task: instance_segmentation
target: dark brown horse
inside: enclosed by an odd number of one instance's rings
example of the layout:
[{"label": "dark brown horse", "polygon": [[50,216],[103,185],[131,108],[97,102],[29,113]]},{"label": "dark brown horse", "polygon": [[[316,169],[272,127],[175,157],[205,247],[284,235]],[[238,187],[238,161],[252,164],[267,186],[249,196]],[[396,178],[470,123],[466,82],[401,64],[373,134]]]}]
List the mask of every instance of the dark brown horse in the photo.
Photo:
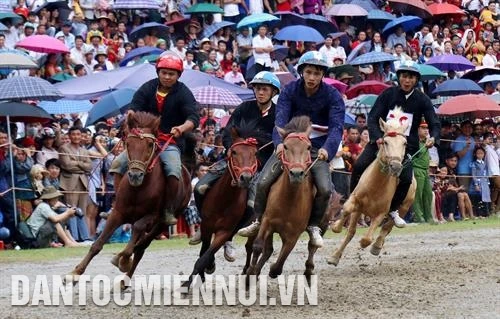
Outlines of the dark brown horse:
[{"label": "dark brown horse", "polygon": [[[247,275],[260,275],[261,270],[265,263],[270,257],[273,251],[273,233],[278,233],[282,241],[282,247],[277,260],[270,268],[269,276],[275,278],[282,273],[284,263],[300,236],[306,229],[310,216],[315,193],[315,189],[312,178],[308,171],[311,161],[309,133],[311,132],[311,122],[308,116],[300,116],[292,119],[284,128],[276,128],[283,139],[284,148],[281,158],[284,171],[271,188],[259,232],[253,244],[253,254],[250,265],[246,271]],[[306,264],[305,274],[309,280],[314,270],[313,257],[318,247],[308,244],[309,255]]]},{"label": "dark brown horse", "polygon": [[163,219],[163,211],[167,208],[179,215],[184,212],[189,200],[191,191],[190,175],[183,166],[181,181],[171,175],[166,179],[158,157],[161,147],[157,139],[158,130],[160,119],[152,114],[139,112],[128,116],[126,123],[128,134],[125,143],[126,150],[129,162],[127,177],[121,180],[118,193],[116,195],[116,203],[112,213],[109,217],[102,233],[94,243],[87,254],[71,273],[73,282],[78,281],[78,276],[83,274],[90,261],[101,251],[104,244],[111,236],[117,227],[123,224],[129,223],[133,224],[132,237],[125,249],[112,259],[112,263],[117,266],[131,278],[146,249],[154,238],[166,226]]},{"label": "dark brown horse", "polygon": [[238,231],[238,225],[242,224],[247,202],[248,187],[258,168],[257,153],[257,140],[251,137],[243,138],[251,134],[251,130],[243,128],[232,128],[231,133],[233,143],[228,151],[228,166],[221,177],[207,193],[202,205],[201,214],[202,218],[201,229],[202,246],[200,250],[200,256],[195,265],[189,280],[184,286],[190,286],[194,276],[199,275],[203,281],[205,273],[211,274],[215,269],[215,253]]}]

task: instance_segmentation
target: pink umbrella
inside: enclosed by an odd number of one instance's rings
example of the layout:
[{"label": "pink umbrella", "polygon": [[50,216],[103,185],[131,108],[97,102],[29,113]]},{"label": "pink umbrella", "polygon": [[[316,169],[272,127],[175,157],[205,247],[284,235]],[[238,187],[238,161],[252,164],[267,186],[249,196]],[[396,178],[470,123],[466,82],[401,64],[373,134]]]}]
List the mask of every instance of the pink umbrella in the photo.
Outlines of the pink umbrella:
[{"label": "pink umbrella", "polygon": [[500,115],[500,106],[492,99],[486,95],[477,95],[470,94],[466,95],[462,95],[454,97],[449,99],[441,105],[438,109],[437,113],[441,115],[470,114],[474,117],[478,118],[481,117],[492,117]]},{"label": "pink umbrella", "polygon": [[342,94],[344,94],[348,87],[348,85],[340,81],[334,79],[328,78],[323,78],[323,82],[334,87]]},{"label": "pink umbrella", "polygon": [[46,35],[34,35],[25,38],[17,43],[15,47],[19,47],[36,52],[43,53],[69,53],[69,50],[64,43],[57,39]]}]

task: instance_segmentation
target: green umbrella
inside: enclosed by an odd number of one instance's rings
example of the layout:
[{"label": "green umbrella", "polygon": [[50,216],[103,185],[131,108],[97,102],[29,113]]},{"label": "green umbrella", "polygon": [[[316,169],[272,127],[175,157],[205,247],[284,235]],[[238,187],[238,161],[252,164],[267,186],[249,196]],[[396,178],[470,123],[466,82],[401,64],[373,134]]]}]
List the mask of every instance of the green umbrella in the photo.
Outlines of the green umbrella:
[{"label": "green umbrella", "polygon": [[444,73],[435,67],[431,65],[423,64],[416,64],[415,66],[418,68],[421,74],[421,81],[426,81],[435,79],[444,76],[448,76]]},{"label": "green umbrella", "polygon": [[0,21],[8,19],[10,19],[12,24],[15,24],[23,21],[23,18],[20,16],[11,12],[0,12]]},{"label": "green umbrella", "polygon": [[62,72],[56,74],[50,78],[53,81],[57,82],[61,82],[72,79],[76,78],[74,77],[69,74]]},{"label": "green umbrella", "polygon": [[184,13],[191,14],[195,14],[214,13],[224,13],[224,10],[220,7],[216,5],[209,3],[199,3],[197,4],[192,6]]},{"label": "green umbrella", "polygon": [[148,55],[144,56],[139,60],[134,63],[134,65],[137,65],[145,63],[155,63],[160,56],[159,54],[150,54],[152,55]]},{"label": "green umbrella", "polygon": [[364,95],[358,99],[358,103],[362,105],[371,106],[369,107],[373,106],[378,96],[379,95],[371,94],[367,94],[365,95]]}]

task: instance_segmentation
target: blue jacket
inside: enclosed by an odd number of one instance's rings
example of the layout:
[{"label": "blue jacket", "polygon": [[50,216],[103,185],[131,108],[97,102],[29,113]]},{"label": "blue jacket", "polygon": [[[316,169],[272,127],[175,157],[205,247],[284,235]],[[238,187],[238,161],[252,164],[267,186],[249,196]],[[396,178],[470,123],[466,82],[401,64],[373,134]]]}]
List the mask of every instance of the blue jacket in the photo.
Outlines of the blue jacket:
[{"label": "blue jacket", "polygon": [[[342,137],[345,112],[345,106],[342,98],[338,90],[322,82],[318,90],[314,95],[307,97],[305,92],[303,79],[299,79],[286,85],[280,94],[277,104],[275,125],[279,127],[284,127],[293,117],[298,116],[305,115],[310,117],[313,124],[315,124],[328,127],[328,134],[326,135],[311,139],[312,145],[315,149],[323,148],[327,151],[330,159],[334,157],[336,153]],[[277,131],[276,128],[273,129],[273,141],[276,146],[283,141]]]}]

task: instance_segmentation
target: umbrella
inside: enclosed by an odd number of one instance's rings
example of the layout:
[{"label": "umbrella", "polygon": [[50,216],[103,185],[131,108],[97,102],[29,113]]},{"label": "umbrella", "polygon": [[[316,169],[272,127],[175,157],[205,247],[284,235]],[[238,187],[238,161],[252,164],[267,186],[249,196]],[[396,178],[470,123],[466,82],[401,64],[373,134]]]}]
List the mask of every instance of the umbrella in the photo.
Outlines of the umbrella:
[{"label": "umbrella", "polygon": [[354,85],[348,89],[345,93],[346,97],[350,99],[351,99],[362,94],[377,94],[377,95],[384,91],[386,89],[390,87],[390,86],[381,82],[377,81],[370,80],[368,81],[364,81],[355,85]]},{"label": "umbrella", "polygon": [[370,112],[371,108],[371,106],[359,103],[359,98],[367,95],[360,95],[362,96],[345,101],[346,113],[348,112],[354,114],[359,114],[363,113],[366,114]]},{"label": "umbrella", "polygon": [[150,55],[144,56],[133,64],[135,65],[143,63],[156,63],[157,59],[161,56],[158,54],[152,54]]},{"label": "umbrella", "polygon": [[306,14],[308,15],[304,15],[305,21],[307,25],[308,26],[313,28],[320,32],[324,37],[325,35],[333,33],[338,31],[338,30],[337,26],[330,21],[326,17],[314,14]]},{"label": "umbrella", "polygon": [[129,36],[129,40],[135,42],[138,38],[143,38],[148,35],[154,35],[158,38],[168,39],[169,33],[169,27],[163,24],[155,22],[149,22],[136,27],[132,30]]},{"label": "umbrella", "polygon": [[49,82],[40,78],[34,77],[19,76],[6,79],[0,81],[0,100],[25,100],[29,99],[46,100],[57,100],[63,97],[63,94]]},{"label": "umbrella", "polygon": [[253,28],[267,22],[275,21],[279,20],[279,18],[273,15],[265,13],[256,13],[247,16],[242,19],[237,25],[237,29],[244,27],[251,27]]},{"label": "umbrella", "polygon": [[120,89],[105,95],[94,105],[90,111],[86,122],[86,126],[91,125],[103,118],[106,119],[119,114],[124,111],[129,105],[132,100],[136,90],[132,89]]},{"label": "umbrella", "polygon": [[[303,16],[291,11],[279,11],[274,13],[274,15],[279,17],[280,19],[279,25],[281,29],[282,28],[286,26],[293,25],[305,25],[306,23],[305,19]],[[274,21],[270,23],[271,25],[275,22]]]},{"label": "umbrella", "polygon": [[478,83],[496,82],[500,81],[500,74],[494,74],[492,75],[488,75],[481,79]]},{"label": "umbrella", "polygon": [[414,64],[419,70],[421,75],[420,80],[422,81],[426,81],[433,80],[440,77],[446,76],[446,73],[444,73],[438,69],[433,66],[424,64]]},{"label": "umbrella", "polygon": [[163,53],[163,50],[155,47],[147,46],[143,46],[145,47],[140,47],[132,50],[125,55],[123,59],[120,63],[119,66],[124,66],[128,64],[128,62],[129,62],[138,57],[141,57],[147,55],[155,54],[159,54]]},{"label": "umbrella", "polygon": [[481,67],[476,67],[475,70],[470,71],[465,73],[461,78],[471,79],[472,80],[477,82],[483,78],[487,75],[500,74],[500,68],[493,68],[485,67],[479,66]]},{"label": "umbrella", "polygon": [[208,85],[210,86],[206,86],[198,87],[191,90],[196,100],[200,105],[207,106],[217,107],[232,106],[237,106],[242,103],[242,99],[232,92],[226,89],[221,88]]},{"label": "umbrella", "polygon": [[456,6],[452,4],[446,3],[434,3],[428,6],[429,13],[430,12],[433,16],[442,15],[464,15],[465,13],[463,10]]},{"label": "umbrella", "polygon": [[29,57],[14,53],[6,52],[4,53],[0,53],[0,68],[19,69],[25,69],[38,68],[38,65],[31,59]]},{"label": "umbrella", "polygon": [[[281,61],[285,59],[287,57],[288,53],[288,47],[281,45],[275,45],[273,50],[274,56],[277,61]],[[247,61],[245,77],[246,76],[247,79],[253,78],[256,73],[255,70],[255,59],[253,55]]]},{"label": "umbrella", "polygon": [[230,115],[226,115],[222,117],[219,122],[221,128],[223,128],[227,126],[227,122],[228,123],[231,116]]},{"label": "umbrella", "polygon": [[323,14],[326,16],[367,16],[368,14],[367,10],[366,10],[360,6],[355,4],[335,4]]},{"label": "umbrella", "polygon": [[500,94],[492,94],[487,96],[489,97],[494,101],[496,102],[494,103],[500,104]]},{"label": "umbrella", "polygon": [[9,117],[10,120],[14,122],[45,122],[48,120],[53,120],[53,117],[42,108],[34,106],[29,104],[17,102],[0,102],[0,117],[5,118]]},{"label": "umbrella", "polygon": [[225,27],[229,26],[233,26],[235,23],[227,21],[220,21],[222,22],[215,23],[206,27],[203,32],[203,38],[209,38],[219,30]]},{"label": "umbrella", "polygon": [[371,41],[364,41],[356,46],[349,54],[347,57],[346,62],[346,63],[350,63],[350,61],[351,61],[359,55],[362,55],[370,51],[371,47]]},{"label": "umbrella", "polygon": [[478,84],[471,80],[465,79],[454,79],[448,80],[440,84],[433,90],[432,94],[444,96],[453,96],[467,94],[475,94],[484,93],[484,91]]},{"label": "umbrella", "polygon": [[8,31],[9,29],[4,24],[0,23],[0,31]]},{"label": "umbrella", "polygon": [[280,81],[281,87],[283,87],[289,83],[295,80],[296,80],[295,76],[289,72],[275,72],[273,73],[277,76]]},{"label": "umbrella", "polygon": [[185,13],[190,14],[194,14],[215,13],[219,13],[223,14],[224,10],[220,7],[214,4],[208,3],[199,3],[190,7]]},{"label": "umbrella", "polygon": [[367,20],[374,21],[379,21],[387,23],[388,21],[392,21],[395,17],[395,16],[386,11],[380,10],[370,10],[368,13]]},{"label": "umbrella", "polygon": [[456,71],[464,71],[469,69],[473,69],[476,67],[469,60],[462,56],[458,55],[449,55],[445,54],[443,55],[435,56],[428,60],[425,64],[431,65],[443,71],[453,70]]},{"label": "umbrella", "polygon": [[36,52],[43,53],[69,53],[69,49],[65,45],[64,43],[57,39],[53,37],[46,35],[32,35],[20,41],[16,45],[16,47],[19,47]]},{"label": "umbrella", "polygon": [[158,1],[152,0],[115,0],[113,5],[113,9],[154,9],[158,10],[160,7]]},{"label": "umbrella", "polygon": [[500,106],[492,99],[486,95],[460,95],[452,98],[443,103],[438,109],[438,114],[443,115],[451,115],[469,113],[474,117],[479,118],[500,116]]},{"label": "umbrella", "polygon": [[12,12],[0,12],[0,21],[5,20],[10,20],[11,24],[16,24],[23,21],[23,18],[20,16]]},{"label": "umbrella", "polygon": [[91,109],[93,105],[90,101],[86,100],[73,100],[61,99],[55,102],[51,101],[41,101],[38,106],[47,112],[47,113],[52,114],[63,114],[76,113],[87,112]]},{"label": "umbrella", "polygon": [[347,112],[345,112],[344,117],[344,124],[353,125],[357,124],[356,123],[355,120],[355,116]]},{"label": "umbrella", "polygon": [[65,9],[69,10],[68,2],[66,1],[59,1],[61,0],[51,1],[50,0],[33,10],[34,13],[38,14],[42,9],[46,9],[48,11],[52,11],[58,9]]},{"label": "umbrella", "polygon": [[348,87],[348,85],[342,82],[331,78],[325,78],[327,77],[323,78],[323,82],[334,87],[335,88],[342,94],[344,94]]},{"label": "umbrella", "polygon": [[424,18],[428,18],[432,16],[428,9],[427,5],[421,0],[389,0],[390,6],[394,12],[398,12],[406,14],[412,14]]},{"label": "umbrella", "polygon": [[370,107],[374,105],[375,102],[378,97],[378,95],[372,94],[367,94],[358,97],[358,103],[362,105],[370,106]]},{"label": "umbrella", "polygon": [[398,27],[402,27],[405,32],[411,31],[422,25],[422,20],[420,17],[414,16],[401,16],[403,17],[396,18],[386,24],[382,31],[384,35],[388,35],[395,32],[395,31]]},{"label": "umbrella", "polygon": [[336,0],[335,3],[336,4],[352,4],[360,6],[368,12],[370,12],[370,10],[375,10],[379,8],[371,1],[363,0]]},{"label": "umbrella", "polygon": [[274,38],[281,41],[287,40],[288,41],[300,41],[315,42],[315,43],[324,41],[324,37],[318,31],[313,28],[307,26],[299,25],[294,26],[289,26],[282,29],[275,34]]},{"label": "umbrella", "polygon": [[381,52],[372,51],[361,55],[352,60],[349,64],[354,65],[360,65],[377,63],[382,62],[389,62],[397,60],[397,58],[392,55],[387,53]]},{"label": "umbrella", "polygon": [[69,80],[74,78],[73,76],[67,73],[61,72],[59,72],[50,78],[50,81],[51,79],[52,83],[57,82],[61,82]]}]

